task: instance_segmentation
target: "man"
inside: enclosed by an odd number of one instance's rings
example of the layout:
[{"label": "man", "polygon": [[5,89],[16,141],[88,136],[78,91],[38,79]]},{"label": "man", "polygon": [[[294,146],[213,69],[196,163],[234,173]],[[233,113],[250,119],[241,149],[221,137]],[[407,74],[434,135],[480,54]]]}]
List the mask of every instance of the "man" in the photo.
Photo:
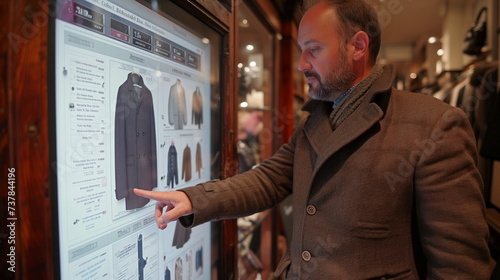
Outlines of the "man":
[{"label": "man", "polygon": [[[482,194],[482,181],[475,166],[476,150],[473,133],[463,112],[431,97],[400,91],[391,87],[393,77],[392,68],[374,65],[380,44],[379,26],[375,10],[363,0],[322,0],[305,14],[299,26],[298,42],[302,50],[299,66],[309,82],[311,100],[303,107],[310,115],[298,127],[291,140],[257,168],[219,182],[209,182],[177,192],[160,193],[136,190],[136,194],[158,200],[155,214],[159,228],[164,229],[168,222],[178,219],[186,226],[194,226],[204,222],[247,215],[274,206],[289,195],[293,194],[293,235],[288,253],[278,265],[276,275],[283,273],[290,279],[489,279],[489,253],[487,245],[488,231]],[[161,214],[165,205],[168,211]]]}]

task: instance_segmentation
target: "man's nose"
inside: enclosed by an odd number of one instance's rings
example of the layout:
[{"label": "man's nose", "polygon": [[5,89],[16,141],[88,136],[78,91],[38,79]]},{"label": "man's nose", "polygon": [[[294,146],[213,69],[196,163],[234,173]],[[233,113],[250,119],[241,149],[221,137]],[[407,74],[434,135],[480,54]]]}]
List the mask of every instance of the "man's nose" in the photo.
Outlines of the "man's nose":
[{"label": "man's nose", "polygon": [[305,59],[303,55],[302,54],[299,58],[298,65],[298,70],[304,72],[302,71],[311,70],[311,64]]}]

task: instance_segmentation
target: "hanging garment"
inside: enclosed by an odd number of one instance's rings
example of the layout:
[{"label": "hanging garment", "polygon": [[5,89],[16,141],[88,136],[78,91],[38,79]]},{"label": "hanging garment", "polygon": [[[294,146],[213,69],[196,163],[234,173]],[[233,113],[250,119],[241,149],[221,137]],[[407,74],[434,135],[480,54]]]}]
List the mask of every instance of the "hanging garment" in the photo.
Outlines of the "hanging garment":
[{"label": "hanging garment", "polygon": [[117,97],[115,119],[115,176],[116,182],[115,189],[117,201],[126,197],[126,210],[139,208],[147,204],[149,199],[135,195],[132,188],[151,190],[157,186],[157,169],[156,146],[155,123],[153,101],[151,92],[145,85],[141,76],[134,73],[129,73],[126,81],[119,87]]},{"label": "hanging garment", "polygon": [[494,97],[493,105],[493,109],[491,113],[491,120],[488,124],[485,134],[482,146],[480,151],[481,155],[487,158],[499,161],[500,159],[500,91],[497,91]]},{"label": "hanging garment", "polygon": [[487,129],[488,125],[492,118],[491,115],[493,111],[494,98],[496,94],[498,78],[498,69],[495,67],[487,69],[479,78],[480,80],[480,84],[477,88],[476,92],[477,106],[475,112],[475,116],[476,124],[479,128],[480,133],[479,138],[482,140]]},{"label": "hanging garment", "polygon": [[187,125],[187,114],[186,103],[185,92],[180,80],[178,80],[175,84],[171,86],[169,95],[168,108],[168,118],[169,124],[174,126],[174,129],[178,130],[179,129],[183,129],[183,125]]},{"label": "hanging garment", "polygon": [[183,272],[182,274],[183,268],[182,260],[179,256],[176,260],[175,265],[175,280],[182,280],[182,278]]},{"label": "hanging garment", "polygon": [[171,280],[171,273],[168,267],[168,265],[165,270],[164,276],[164,280]]},{"label": "hanging garment", "polygon": [[144,259],[143,254],[143,245],[142,234],[139,234],[137,242],[138,260],[138,272],[139,276],[138,278],[139,280],[143,280],[144,278],[144,267],[145,267],[147,263],[147,259],[148,258]]},{"label": "hanging garment", "polygon": [[178,184],[178,176],[177,155],[177,151],[173,142],[169,148],[168,154],[167,157],[167,186],[169,186],[172,188],[176,185]]},{"label": "hanging garment", "polygon": [[189,146],[187,144],[183,152],[183,158],[182,167],[181,178],[186,182],[190,181],[191,179],[192,174],[191,169],[192,169],[191,164],[191,150]]},{"label": "hanging garment", "polygon": [[201,247],[196,251],[195,260],[195,270],[196,270],[198,275],[200,275],[203,267],[203,247]]},{"label": "hanging garment", "polygon": [[481,123],[482,130],[480,135],[481,139],[479,150],[481,156],[489,159],[500,160],[500,116],[499,112],[500,108],[500,103],[498,93],[498,67],[492,67],[490,70],[486,71],[483,77],[483,81],[481,84],[480,93],[478,97],[479,101],[479,105],[476,114]]},{"label": "hanging garment", "polygon": [[477,167],[480,172],[483,182],[484,189],[488,191],[491,187],[492,173],[492,168],[491,159],[483,155],[484,151],[485,136],[488,126],[487,115],[491,105],[494,103],[492,97],[496,91],[496,77],[491,76],[491,71],[498,68],[498,64],[497,60],[492,62],[484,62],[477,65],[474,68],[470,78],[469,87],[462,107],[466,113],[468,118],[471,122],[476,140],[476,144],[480,155],[478,158]]},{"label": "hanging garment", "polygon": [[196,153],[195,157],[196,163],[196,173],[197,171],[200,179],[201,177],[202,159],[201,148],[201,146],[199,142],[198,141],[196,148]]},{"label": "hanging garment", "polygon": [[470,78],[465,78],[456,84],[451,91],[449,104],[455,107],[461,107],[461,103],[463,98],[464,90],[465,86],[470,83]]},{"label": "hanging garment", "polygon": [[183,226],[177,221],[173,239],[172,244],[172,246],[174,246],[178,249],[183,247],[189,240],[190,239],[191,229]]},{"label": "hanging garment", "polygon": [[203,123],[203,99],[199,88],[197,85],[195,92],[193,93],[192,106],[192,124],[198,125],[198,128],[201,128],[201,124]]},{"label": "hanging garment", "polygon": [[193,254],[191,248],[186,254],[186,271],[187,269],[186,278],[188,280],[192,280],[193,278]]},{"label": "hanging garment", "polygon": [[475,67],[471,76],[469,84],[472,88],[472,93],[470,97],[468,95],[468,102],[463,106],[466,110],[467,115],[472,114],[472,123],[477,138],[480,138],[481,131],[484,131],[485,127],[484,112],[484,108],[486,108],[487,104],[485,104],[486,100],[484,91],[485,85],[489,85],[485,88],[490,88],[491,83],[486,79],[485,81],[486,73],[489,71],[498,67],[498,62],[486,62],[488,63],[483,63]]},{"label": "hanging garment", "polygon": [[464,88],[463,98],[462,99],[459,107],[466,113],[467,118],[473,127],[474,128],[475,117],[474,114],[475,109],[476,105],[475,91],[475,87],[471,85],[470,80],[469,82]]}]

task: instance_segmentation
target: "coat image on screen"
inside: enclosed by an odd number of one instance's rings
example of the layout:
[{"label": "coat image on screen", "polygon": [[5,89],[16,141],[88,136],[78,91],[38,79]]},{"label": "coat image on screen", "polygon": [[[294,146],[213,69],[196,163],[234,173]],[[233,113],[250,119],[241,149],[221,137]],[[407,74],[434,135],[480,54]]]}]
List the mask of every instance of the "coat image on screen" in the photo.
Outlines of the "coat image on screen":
[{"label": "coat image on screen", "polygon": [[172,141],[171,145],[169,148],[167,158],[167,186],[171,187],[172,188],[176,185],[178,184],[178,180],[179,180],[178,176],[177,155],[177,151],[174,142]]},{"label": "coat image on screen", "polygon": [[172,242],[172,246],[175,246],[176,250],[181,248],[189,241],[190,237],[192,231],[191,228],[185,228],[185,227],[181,225],[179,221],[177,221],[176,224],[174,235]]},{"label": "coat image on screen", "polygon": [[193,254],[191,249],[189,250],[188,250],[185,257],[186,261],[186,279],[190,280],[193,279]]},{"label": "coat image on screen", "polygon": [[147,257],[145,260],[143,257],[143,245],[142,234],[139,234],[137,242],[138,258],[138,279],[140,280],[144,280],[144,267],[146,266],[147,262]]},{"label": "coat image on screen", "polygon": [[191,123],[199,126],[197,127],[201,129],[201,125],[203,122],[203,99],[199,88],[197,85],[195,92],[193,93],[192,106],[192,119]]},{"label": "coat image on screen", "polygon": [[176,259],[175,266],[175,280],[182,280],[182,274],[183,276],[182,270],[183,272],[183,266],[181,257],[179,257]]},{"label": "coat image on screen", "polygon": [[181,178],[184,179],[185,182],[187,182],[191,180],[192,173],[191,160],[191,150],[189,146],[187,144],[183,152],[182,172]]},{"label": "coat image on screen", "polygon": [[132,188],[151,190],[157,186],[157,169],[155,124],[152,94],[146,86],[141,76],[135,73],[129,73],[126,81],[119,87],[117,97],[115,119],[115,174],[116,182],[115,191],[117,201],[126,198],[126,209],[128,210],[142,207],[148,203],[149,199],[135,195]]},{"label": "coat image on screen", "polygon": [[195,167],[197,173],[198,171],[199,178],[201,178],[202,160],[201,150],[201,146],[199,142],[198,142],[196,146],[195,159],[196,163],[195,161],[196,166]]},{"label": "coat image on screen", "polygon": [[171,280],[171,273],[168,267],[168,265],[165,270],[164,276],[164,280]]},{"label": "coat image on screen", "polygon": [[196,250],[195,257],[195,269],[197,273],[197,275],[201,275],[201,274],[203,267],[203,249],[201,246],[200,248]]},{"label": "coat image on screen", "polygon": [[170,125],[173,125],[175,130],[183,129],[184,125],[187,125],[187,113],[185,92],[180,80],[177,79],[176,83],[171,86],[169,95],[168,104],[168,121]]}]

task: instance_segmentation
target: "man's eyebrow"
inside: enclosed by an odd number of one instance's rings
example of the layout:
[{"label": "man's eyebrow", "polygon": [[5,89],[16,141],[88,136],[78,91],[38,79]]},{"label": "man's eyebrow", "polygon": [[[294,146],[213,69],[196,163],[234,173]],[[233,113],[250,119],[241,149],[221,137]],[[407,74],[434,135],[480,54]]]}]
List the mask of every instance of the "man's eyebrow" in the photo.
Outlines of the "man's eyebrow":
[{"label": "man's eyebrow", "polygon": [[306,46],[312,44],[319,44],[321,43],[316,40],[308,40],[304,42],[302,43],[304,44],[299,44],[299,46]]}]

